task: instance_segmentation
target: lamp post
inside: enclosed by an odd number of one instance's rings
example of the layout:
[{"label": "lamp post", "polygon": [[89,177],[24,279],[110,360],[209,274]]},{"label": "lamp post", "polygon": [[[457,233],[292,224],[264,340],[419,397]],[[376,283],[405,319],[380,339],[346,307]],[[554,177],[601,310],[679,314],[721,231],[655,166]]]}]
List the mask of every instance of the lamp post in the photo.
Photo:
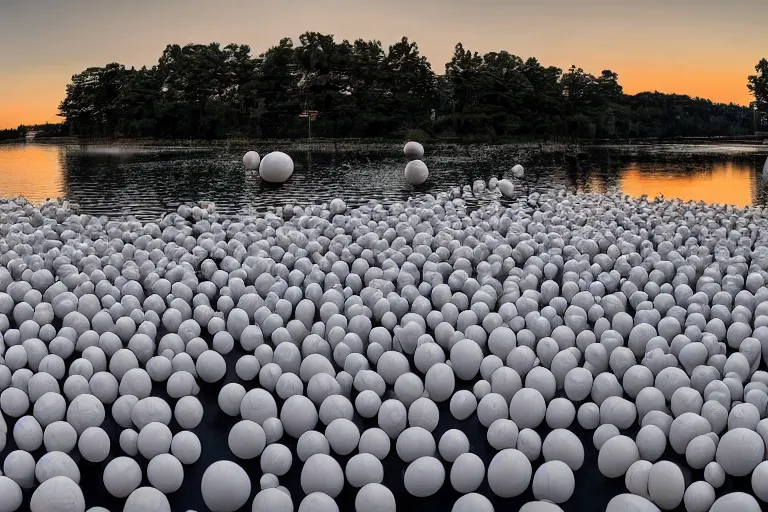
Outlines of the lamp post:
[{"label": "lamp post", "polygon": [[311,124],[312,120],[316,119],[319,111],[311,110],[305,110],[298,116],[304,118],[305,116],[308,120],[308,138],[311,142]]}]

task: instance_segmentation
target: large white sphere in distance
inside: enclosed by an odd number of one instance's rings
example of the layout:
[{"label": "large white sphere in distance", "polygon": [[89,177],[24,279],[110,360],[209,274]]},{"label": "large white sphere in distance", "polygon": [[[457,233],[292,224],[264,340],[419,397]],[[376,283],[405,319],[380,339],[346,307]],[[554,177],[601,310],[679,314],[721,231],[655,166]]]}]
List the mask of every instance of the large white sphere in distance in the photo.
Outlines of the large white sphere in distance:
[{"label": "large white sphere in distance", "polygon": [[259,169],[259,167],[261,160],[260,155],[255,151],[248,151],[243,157],[243,163],[246,169],[251,170],[255,170]]},{"label": "large white sphere in distance", "polygon": [[410,160],[414,160],[422,158],[424,154],[424,148],[422,144],[418,142],[414,141],[410,141],[405,144],[404,149],[404,153],[406,157]]},{"label": "large white sphere in distance", "polygon": [[261,178],[265,181],[272,183],[282,183],[290,178],[294,170],[294,163],[290,156],[280,151],[276,151],[267,154],[261,161],[259,167],[259,173]]},{"label": "large white sphere in distance", "polygon": [[422,184],[427,180],[429,173],[427,166],[422,160],[411,160],[406,166],[404,174],[406,182],[412,185],[418,185]]}]

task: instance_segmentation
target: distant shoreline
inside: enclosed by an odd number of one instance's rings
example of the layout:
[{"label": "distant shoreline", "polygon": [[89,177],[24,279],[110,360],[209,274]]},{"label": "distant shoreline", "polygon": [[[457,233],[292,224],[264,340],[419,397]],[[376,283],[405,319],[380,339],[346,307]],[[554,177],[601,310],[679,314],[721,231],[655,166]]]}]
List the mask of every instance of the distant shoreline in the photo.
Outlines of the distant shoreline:
[{"label": "distant shoreline", "polygon": [[[29,141],[22,139],[12,139],[0,140],[0,145],[25,143],[44,144],[78,144],[91,145],[98,144],[121,145],[154,145],[159,146],[200,145],[213,147],[220,146],[246,146],[253,143],[276,145],[348,145],[352,144],[364,146],[377,145],[401,145],[404,141],[388,138],[335,138],[291,139],[262,139],[239,137],[220,139],[175,139],[111,137],[40,137]],[[678,144],[747,144],[768,145],[768,133],[754,135],[732,136],[655,138],[631,139],[557,139],[500,138],[492,141],[478,140],[470,138],[435,138],[419,141],[425,144],[442,146],[447,145],[469,146],[474,145],[520,145],[557,146],[577,146]]]}]

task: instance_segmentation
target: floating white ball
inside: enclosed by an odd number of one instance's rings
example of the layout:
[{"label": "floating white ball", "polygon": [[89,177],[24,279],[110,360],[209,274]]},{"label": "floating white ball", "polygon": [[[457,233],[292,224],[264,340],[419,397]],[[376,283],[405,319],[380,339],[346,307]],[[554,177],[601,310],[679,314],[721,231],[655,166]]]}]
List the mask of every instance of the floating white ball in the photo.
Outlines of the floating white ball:
[{"label": "floating white ball", "polygon": [[247,151],[243,157],[243,164],[246,169],[251,170],[255,170],[259,169],[259,165],[261,160],[260,155],[255,151]]},{"label": "floating white ball", "polygon": [[417,159],[411,161],[406,165],[404,174],[406,182],[412,185],[421,185],[428,179],[429,173],[427,166],[423,161]]},{"label": "floating white ball", "polygon": [[272,183],[282,183],[288,180],[291,176],[294,170],[294,163],[290,156],[280,151],[276,151],[266,154],[261,161],[259,167],[259,174],[264,181]]},{"label": "floating white ball", "polygon": [[422,158],[424,154],[424,148],[422,144],[418,142],[414,141],[410,141],[405,144],[404,149],[404,154],[409,160],[413,160]]}]

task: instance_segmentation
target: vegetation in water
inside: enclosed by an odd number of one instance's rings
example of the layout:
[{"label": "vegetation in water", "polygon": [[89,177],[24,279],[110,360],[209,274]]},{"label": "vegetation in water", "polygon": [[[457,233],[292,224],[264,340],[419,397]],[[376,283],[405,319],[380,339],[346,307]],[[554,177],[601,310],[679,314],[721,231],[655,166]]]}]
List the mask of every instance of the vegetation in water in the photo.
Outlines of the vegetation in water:
[{"label": "vegetation in water", "polygon": [[[288,37],[256,58],[247,45],[194,44],[166,46],[156,66],[134,69],[115,63],[89,68],[72,77],[59,110],[71,135],[98,137],[215,138],[238,136],[266,138],[307,137],[310,127],[302,112],[317,111],[317,118],[311,121],[311,133],[321,137],[364,137],[457,138],[484,141],[513,137],[603,139],[694,136],[734,136],[754,133],[756,117],[751,109],[734,104],[717,104],[705,99],[654,92],[625,95],[616,73],[606,69],[595,76],[573,65],[567,72],[531,57],[526,60],[505,51],[477,54],[457,44],[443,75],[437,75],[414,42],[405,38],[385,50],[380,41],[335,41],[333,36],[307,31],[296,46]],[[766,104],[766,63],[750,85],[760,104]]]}]

